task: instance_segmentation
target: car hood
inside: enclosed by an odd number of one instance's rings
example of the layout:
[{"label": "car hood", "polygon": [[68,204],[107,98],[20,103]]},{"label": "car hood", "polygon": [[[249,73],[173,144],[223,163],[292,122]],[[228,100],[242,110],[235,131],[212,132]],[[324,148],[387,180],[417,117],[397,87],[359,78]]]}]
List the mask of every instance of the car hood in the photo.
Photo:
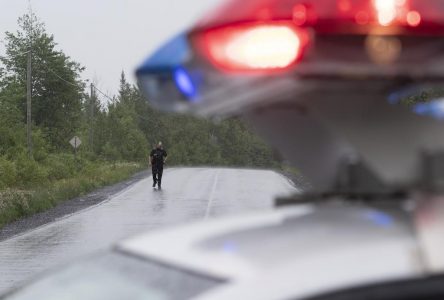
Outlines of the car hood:
[{"label": "car hood", "polygon": [[348,206],[328,204],[324,205],[307,205],[284,208],[271,212],[221,220],[186,226],[173,230],[165,230],[125,241],[117,246],[119,250],[205,275],[227,280],[231,284],[214,291],[209,295],[211,299],[248,299],[252,297],[256,299],[276,299],[291,296],[306,296],[338,288],[377,282],[383,280],[411,278],[427,273],[408,213],[400,209],[378,209],[362,206]]}]

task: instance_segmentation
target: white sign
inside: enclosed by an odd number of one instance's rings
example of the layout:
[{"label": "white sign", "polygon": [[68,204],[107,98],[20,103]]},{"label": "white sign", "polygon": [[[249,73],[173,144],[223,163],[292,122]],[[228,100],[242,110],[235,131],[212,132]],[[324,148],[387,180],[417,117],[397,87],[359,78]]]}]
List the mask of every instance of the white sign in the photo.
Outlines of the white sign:
[{"label": "white sign", "polygon": [[76,136],[72,138],[69,142],[75,150],[76,149],[82,144],[80,143],[82,143],[79,137]]}]

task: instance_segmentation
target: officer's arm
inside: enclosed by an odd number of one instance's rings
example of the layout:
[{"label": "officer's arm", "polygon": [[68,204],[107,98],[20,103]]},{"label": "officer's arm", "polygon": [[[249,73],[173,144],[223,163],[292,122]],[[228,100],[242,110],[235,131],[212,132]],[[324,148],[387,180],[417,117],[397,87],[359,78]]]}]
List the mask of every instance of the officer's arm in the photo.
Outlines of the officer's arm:
[{"label": "officer's arm", "polygon": [[164,164],[167,160],[167,156],[168,157],[166,150],[164,153]]}]

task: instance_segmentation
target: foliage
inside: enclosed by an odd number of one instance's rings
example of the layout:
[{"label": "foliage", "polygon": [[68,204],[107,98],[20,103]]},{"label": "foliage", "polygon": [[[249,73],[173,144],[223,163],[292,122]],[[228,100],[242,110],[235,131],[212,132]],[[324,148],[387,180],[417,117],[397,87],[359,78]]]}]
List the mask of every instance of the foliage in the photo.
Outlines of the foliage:
[{"label": "foliage", "polygon": [[0,157],[0,189],[6,188],[6,187],[15,185],[17,180],[17,171],[14,162],[12,162],[8,160],[3,157]]},{"label": "foliage", "polygon": [[[6,53],[0,60],[3,65],[0,69],[0,155],[16,164],[19,178],[17,185],[26,183],[35,184],[45,182],[40,176],[48,176],[48,180],[56,180],[73,174],[69,168],[65,169],[70,160],[57,159],[64,153],[71,153],[72,149],[68,142],[74,135],[80,136],[83,142],[80,150],[83,157],[88,157],[91,162],[100,159],[112,162],[117,161],[147,161],[149,153],[155,143],[162,140],[170,156],[169,165],[220,165],[266,167],[273,167],[279,165],[270,149],[256,136],[252,134],[244,123],[237,119],[228,120],[215,124],[207,120],[161,113],[154,110],[142,96],[138,88],[130,84],[122,71],[118,94],[105,104],[99,100],[99,93],[93,93],[89,96],[85,96],[85,82],[80,80],[80,74],[83,68],[58,49],[53,36],[47,33],[43,24],[32,14],[26,14],[18,20],[19,29],[16,33],[6,32]],[[33,125],[33,157],[25,161],[26,149],[26,128],[25,124],[26,106],[26,70],[27,52],[32,49],[33,76],[32,81],[33,107],[32,113]]]},{"label": "foliage", "polygon": [[[43,187],[40,187],[32,190],[12,189],[11,188],[0,190],[0,229],[4,225],[25,216],[28,216],[48,209],[67,199],[73,198],[77,196],[85,194],[95,189],[127,179],[134,173],[140,170],[140,165],[128,163],[122,164],[110,164],[96,163],[85,165],[84,169],[80,170],[73,176],[66,179],[56,180]],[[2,161],[0,158],[0,169],[2,165]]]},{"label": "foliage", "polygon": [[24,187],[30,186],[41,185],[47,183],[48,174],[48,170],[42,165],[37,162],[33,159],[28,158],[26,155],[21,155],[15,162],[16,170],[20,185]]},{"label": "foliage", "polygon": [[83,69],[79,64],[73,61],[61,51],[57,50],[53,36],[46,33],[44,26],[34,14],[26,14],[18,20],[19,29],[16,33],[6,32],[6,55],[0,58],[3,65],[0,71],[2,75],[0,81],[2,104],[8,107],[8,111],[14,111],[14,116],[18,114],[24,117],[26,112],[26,91],[27,55],[30,50],[32,54],[32,95],[33,99],[32,112],[32,117],[34,124],[40,127],[53,147],[63,149],[68,147],[64,142],[66,137],[72,135],[80,125],[81,106],[83,97],[84,84],[80,79],[80,73]]},{"label": "foliage", "polygon": [[[62,200],[74,197],[98,187],[128,177],[130,173],[140,169],[139,164],[146,167],[149,153],[155,143],[162,140],[169,154],[168,165],[204,165],[227,166],[278,167],[279,162],[268,147],[239,119],[226,120],[215,124],[205,119],[161,113],[154,110],[142,96],[137,86],[130,84],[122,71],[119,90],[116,96],[104,98],[102,93],[95,88],[89,96],[86,92],[86,82],[81,79],[83,68],[57,47],[54,36],[47,33],[44,25],[34,14],[26,14],[18,20],[19,29],[15,33],[5,32],[5,56],[0,56],[0,224],[51,207]],[[26,131],[26,90],[28,50],[31,50],[32,74],[32,156],[28,153]],[[68,142],[76,134],[83,142],[76,156]]]}]

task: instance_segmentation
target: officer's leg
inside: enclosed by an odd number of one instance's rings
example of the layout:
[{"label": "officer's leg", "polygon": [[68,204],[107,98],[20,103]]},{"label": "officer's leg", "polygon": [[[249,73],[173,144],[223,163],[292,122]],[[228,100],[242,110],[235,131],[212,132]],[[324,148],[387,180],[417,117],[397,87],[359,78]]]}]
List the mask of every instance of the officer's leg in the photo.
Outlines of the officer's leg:
[{"label": "officer's leg", "polygon": [[155,167],[153,165],[152,169],[153,185],[154,188],[157,182],[157,171]]},{"label": "officer's leg", "polygon": [[158,178],[157,176],[158,180],[157,178],[158,182],[158,186],[159,188],[161,187],[161,183],[163,172],[163,167],[160,167],[158,170]]}]

